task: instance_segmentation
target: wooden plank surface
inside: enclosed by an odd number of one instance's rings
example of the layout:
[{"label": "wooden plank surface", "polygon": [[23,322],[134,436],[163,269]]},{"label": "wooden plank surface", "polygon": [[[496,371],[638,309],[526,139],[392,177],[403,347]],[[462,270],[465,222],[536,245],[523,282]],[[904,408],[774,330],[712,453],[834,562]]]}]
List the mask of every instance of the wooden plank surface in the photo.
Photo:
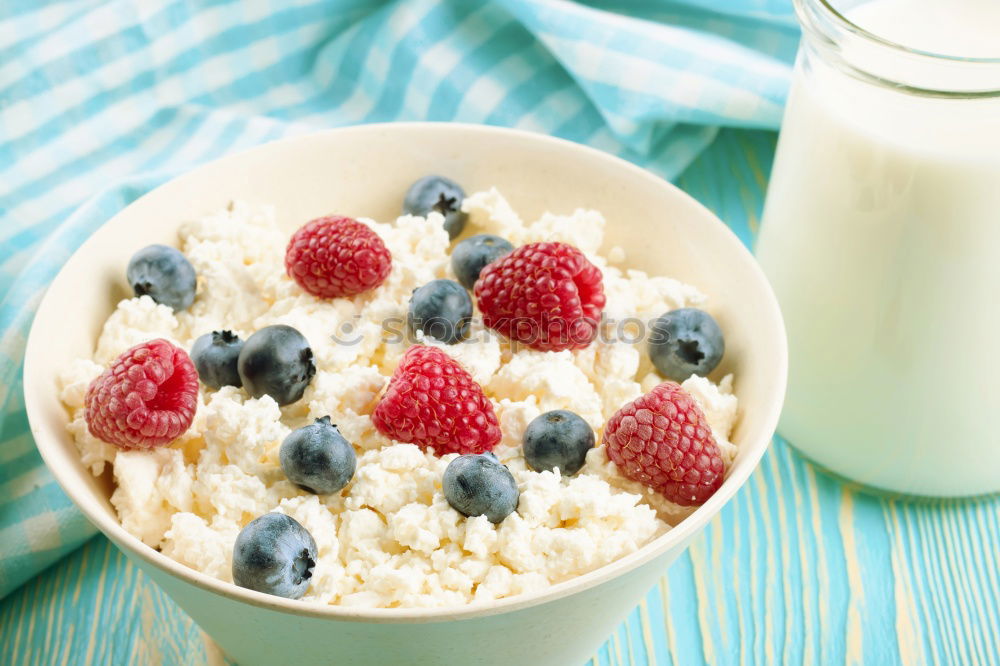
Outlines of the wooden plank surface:
[{"label": "wooden plank surface", "polygon": [[[779,438],[765,456],[759,470],[592,659],[599,666],[695,664],[1000,664],[1000,499],[906,502],[862,493],[814,468]],[[101,536],[0,602],[0,664],[219,664],[224,659],[187,616]],[[723,130],[715,144],[680,179],[681,186],[720,215],[748,243],[756,229],[774,146],[772,133]]]}]

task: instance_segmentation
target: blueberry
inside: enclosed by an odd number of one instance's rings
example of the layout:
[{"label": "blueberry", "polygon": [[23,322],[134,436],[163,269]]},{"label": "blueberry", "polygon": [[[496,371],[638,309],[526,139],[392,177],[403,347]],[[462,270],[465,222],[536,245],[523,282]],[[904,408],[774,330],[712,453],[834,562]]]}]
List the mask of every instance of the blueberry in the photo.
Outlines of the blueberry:
[{"label": "blueberry", "polygon": [[523,435],[523,451],[525,460],[530,468],[536,471],[550,471],[558,467],[562,475],[569,476],[576,474],[584,465],[587,453],[595,444],[595,436],[593,430],[579,415],[567,410],[554,410],[542,414],[530,422]]},{"label": "blueberry", "polygon": [[648,350],[652,363],[662,375],[671,380],[682,382],[694,374],[706,377],[718,365],[724,353],[725,347],[722,331],[710,314],[695,308],[682,308],[664,314],[652,322]]},{"label": "blueberry", "polygon": [[284,325],[272,325],[258,330],[247,339],[238,357],[238,371],[244,388],[251,396],[258,398],[266,394],[270,396],[280,405],[290,404],[300,399],[316,371],[312,351],[305,337],[294,328]]},{"label": "blueberry", "polygon": [[449,463],[443,475],[443,490],[445,497],[450,505],[465,516],[474,516],[485,515],[492,523],[500,523],[518,507],[519,492],[514,478],[510,471],[491,454],[466,454],[456,458]]},{"label": "blueberry", "polygon": [[461,206],[466,194],[459,185],[444,177],[430,175],[417,180],[408,190],[404,198],[403,209],[404,213],[426,217],[432,210],[444,215],[444,228],[452,240],[461,233],[467,221],[467,214],[461,211]]},{"label": "blueberry", "polygon": [[301,598],[309,586],[317,558],[317,546],[311,534],[295,519],[280,513],[267,513],[252,521],[243,528],[235,541],[232,563],[233,582],[242,587],[282,597],[294,599]]},{"label": "blueberry", "polygon": [[196,274],[193,267],[184,255],[175,248],[159,244],[148,246],[135,253],[128,264],[126,276],[136,296],[149,295],[155,302],[166,305],[177,311],[183,310],[190,306],[194,299],[196,288]]},{"label": "blueberry", "polygon": [[314,494],[331,494],[340,491],[352,478],[356,468],[356,456],[353,447],[340,433],[336,425],[332,425],[329,415],[316,420],[313,424],[296,429],[283,440],[279,454],[281,466],[287,478],[299,487]]},{"label": "blueberry", "polygon": [[228,330],[211,332],[200,336],[194,343],[191,349],[190,355],[202,383],[209,387],[218,389],[224,386],[242,387],[242,383],[237,366],[239,355],[244,343],[239,337]]},{"label": "blueberry", "polygon": [[408,314],[408,324],[411,331],[421,330],[426,335],[434,338],[446,344],[454,344],[462,340],[467,336],[473,310],[472,301],[467,291],[455,281],[444,279],[436,279],[415,290],[411,297]]},{"label": "blueberry", "polygon": [[453,269],[460,283],[468,289],[472,289],[482,270],[486,265],[514,250],[513,245],[506,240],[498,236],[486,234],[480,234],[468,238],[456,244],[452,253],[451,260]]}]

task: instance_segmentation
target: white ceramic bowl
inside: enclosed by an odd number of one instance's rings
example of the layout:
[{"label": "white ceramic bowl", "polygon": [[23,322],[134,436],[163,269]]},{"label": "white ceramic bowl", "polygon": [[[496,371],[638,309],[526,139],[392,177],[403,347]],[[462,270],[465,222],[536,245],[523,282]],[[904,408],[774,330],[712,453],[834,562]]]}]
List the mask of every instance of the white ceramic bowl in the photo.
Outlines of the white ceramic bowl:
[{"label": "white ceramic bowl", "polygon": [[[771,289],[749,253],[724,224],[686,194],[650,173],[599,151],[540,135],[482,126],[414,123],[352,127],[279,141],[209,163],[152,191],[109,220],[70,259],[53,282],[39,308],[27,345],[24,385],[28,416],[39,450],[60,484],[88,518],[174,599],[239,664],[539,664],[583,664],[748,477],[765,450],[775,428],[785,390],[786,346],[782,320]],[[57,374],[72,359],[91,355],[101,327],[119,299],[126,296],[125,267],[134,250],[154,242],[177,244],[176,231],[181,222],[220,209],[233,199],[276,204],[280,222],[290,230],[307,220],[331,212],[389,220],[398,215],[403,192],[412,181],[430,171],[453,177],[470,192],[496,185],[527,220],[545,211],[569,212],[578,207],[598,208],[608,219],[607,246],[624,246],[629,266],[678,278],[703,289],[728,339],[721,373],[734,371],[741,414],[733,436],[740,452],[722,488],[680,525],[633,554],[600,569],[539,592],[475,606],[446,609],[357,609],[315,605],[269,596],[215,580],[179,564],[140,542],[122,528],[109,501],[112,488],[107,477],[95,479],[81,464],[73,440],[66,431],[67,413],[58,399]]]}]

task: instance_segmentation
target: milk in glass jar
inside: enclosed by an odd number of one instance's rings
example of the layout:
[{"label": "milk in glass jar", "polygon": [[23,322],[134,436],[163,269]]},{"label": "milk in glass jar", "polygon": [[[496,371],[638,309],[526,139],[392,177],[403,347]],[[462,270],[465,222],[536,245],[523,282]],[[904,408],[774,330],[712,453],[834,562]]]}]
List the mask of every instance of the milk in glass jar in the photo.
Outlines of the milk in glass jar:
[{"label": "milk in glass jar", "polygon": [[756,251],[783,308],[790,344],[789,391],[779,432],[821,466],[870,486],[907,495],[964,496],[1000,491],[1000,0],[795,0],[803,35]]}]

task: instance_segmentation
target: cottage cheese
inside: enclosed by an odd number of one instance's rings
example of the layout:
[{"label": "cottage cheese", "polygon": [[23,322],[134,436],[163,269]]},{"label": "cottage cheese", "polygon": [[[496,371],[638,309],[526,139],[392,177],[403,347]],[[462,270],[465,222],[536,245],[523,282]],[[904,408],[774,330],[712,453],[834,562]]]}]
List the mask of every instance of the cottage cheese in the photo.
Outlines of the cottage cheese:
[{"label": "cottage cheese", "polygon": [[[514,348],[476,321],[469,341],[449,346],[418,336],[418,342],[438,345],[470,372],[494,403],[504,436],[495,453],[511,469],[520,489],[519,509],[499,525],[459,515],[442,496],[441,477],[453,454],[439,457],[410,444],[394,442],[375,430],[369,417],[377,397],[409,344],[403,325],[411,290],[435,278],[450,277],[449,240],[439,216],[403,216],[390,225],[363,219],[386,243],[393,255],[393,269],[383,286],[353,299],[319,300],[303,292],[284,273],[283,252],[287,239],[269,208],[239,204],[180,227],[180,246],[199,274],[198,296],[188,311],[176,313],[146,297],[123,300],[106,322],[92,359],[77,360],[63,373],[62,395],[83,463],[97,476],[111,468],[116,487],[111,500],[125,529],[178,562],[224,581],[231,581],[231,552],[238,532],[251,519],[272,510],[291,515],[309,530],[318,545],[318,561],[306,600],[357,607],[449,606],[491,600],[540,589],[597,568],[637,550],[690,512],[619,475],[600,446],[591,451],[582,472],[571,478],[528,470],[520,451],[521,438],[528,423],[544,411],[563,408],[579,413],[597,432],[617,409],[662,380],[642,365],[640,349],[630,343],[603,337],[584,350],[550,353]],[[190,429],[170,446],[149,451],[120,451],[88,434],[82,403],[87,386],[118,354],[145,340],[161,336],[188,350],[198,335],[227,328],[245,338],[264,325],[293,325],[309,339],[319,371],[300,401],[281,408],[270,398],[251,399],[240,388],[201,389],[196,417]],[[604,273],[608,318],[636,317],[647,321],[673,308],[701,304],[706,298],[694,288],[671,279],[613,267],[599,254],[606,222],[596,211],[578,210],[569,215],[546,214],[534,223],[525,223],[496,189],[469,196],[464,203],[474,233],[496,233],[516,244],[557,239],[577,245]],[[328,414],[358,451],[357,474],[341,494],[320,497],[299,490],[284,477],[278,459],[279,444],[290,431]],[[739,409],[730,377],[718,384],[694,376],[683,384],[705,411],[728,468],[737,450],[728,440]],[[620,247],[608,252],[615,264],[626,260]]]}]

